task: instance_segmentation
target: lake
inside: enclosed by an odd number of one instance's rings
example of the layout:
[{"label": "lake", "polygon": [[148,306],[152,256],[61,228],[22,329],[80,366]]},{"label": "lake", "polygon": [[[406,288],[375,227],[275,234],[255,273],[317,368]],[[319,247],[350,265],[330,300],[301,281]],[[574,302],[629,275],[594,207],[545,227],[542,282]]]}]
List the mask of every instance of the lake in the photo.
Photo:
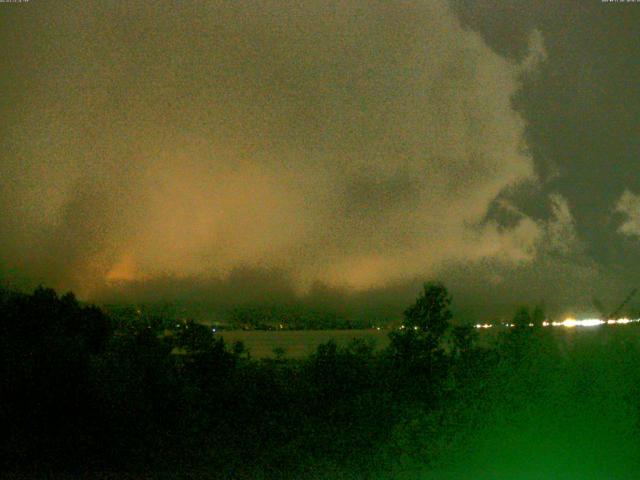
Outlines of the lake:
[{"label": "lake", "polygon": [[319,345],[333,339],[339,345],[345,345],[356,338],[374,341],[376,349],[381,349],[387,346],[389,342],[387,330],[365,329],[367,330],[295,330],[273,331],[244,330],[224,331],[217,334],[223,337],[226,343],[243,342],[254,358],[274,357],[273,349],[282,348],[287,358],[301,358],[307,356],[315,351]]}]

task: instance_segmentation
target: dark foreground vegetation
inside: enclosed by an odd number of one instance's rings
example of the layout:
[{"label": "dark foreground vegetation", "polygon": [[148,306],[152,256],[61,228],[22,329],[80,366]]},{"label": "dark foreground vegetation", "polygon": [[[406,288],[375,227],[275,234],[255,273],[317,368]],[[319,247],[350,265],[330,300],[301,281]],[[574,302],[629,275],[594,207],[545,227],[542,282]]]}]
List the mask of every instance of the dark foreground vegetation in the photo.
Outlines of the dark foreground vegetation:
[{"label": "dark foreground vegetation", "polygon": [[380,352],[361,340],[342,348],[330,341],[305,360],[290,360],[282,355],[258,361],[251,359],[241,344],[227,346],[205,326],[183,322],[166,332],[163,320],[135,313],[108,316],[98,308],[79,304],[71,293],[60,297],[52,290],[40,288],[31,295],[3,292],[0,298],[0,431],[2,471],[17,477],[90,476],[98,472],[157,478],[299,479],[506,478],[637,478],[640,443],[637,432],[640,354],[636,337],[608,329],[607,339],[600,334],[564,336],[538,325],[541,314],[520,310],[514,320],[516,326],[499,337],[494,346],[478,347],[474,328],[451,325],[450,298],[442,285],[430,283],[405,314],[405,328],[392,333],[390,347]]}]

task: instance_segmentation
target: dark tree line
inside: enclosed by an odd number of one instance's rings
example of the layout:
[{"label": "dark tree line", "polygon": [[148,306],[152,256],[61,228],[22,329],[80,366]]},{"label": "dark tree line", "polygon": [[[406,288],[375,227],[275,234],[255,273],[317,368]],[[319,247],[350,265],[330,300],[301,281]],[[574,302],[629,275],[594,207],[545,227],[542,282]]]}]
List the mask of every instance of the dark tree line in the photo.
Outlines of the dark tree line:
[{"label": "dark tree line", "polygon": [[[77,472],[106,471],[153,471],[178,473],[203,472],[216,478],[302,478],[310,471],[347,471],[360,478],[392,467],[395,449],[407,431],[403,422],[417,411],[427,416],[460,402],[499,360],[496,350],[477,347],[475,330],[467,326],[451,327],[451,298],[443,285],[427,283],[415,303],[406,310],[404,328],[392,334],[389,348],[377,352],[370,343],[358,340],[343,347],[328,341],[307,359],[252,359],[242,345],[227,345],[206,327],[189,321],[176,324],[167,336],[167,321],[142,314],[108,315],[96,307],[81,305],[71,293],[59,297],[53,290],[40,288],[30,294],[3,292],[0,298],[0,385],[1,459],[6,471],[60,471]],[[521,343],[505,340],[513,348],[525,348]]]}]

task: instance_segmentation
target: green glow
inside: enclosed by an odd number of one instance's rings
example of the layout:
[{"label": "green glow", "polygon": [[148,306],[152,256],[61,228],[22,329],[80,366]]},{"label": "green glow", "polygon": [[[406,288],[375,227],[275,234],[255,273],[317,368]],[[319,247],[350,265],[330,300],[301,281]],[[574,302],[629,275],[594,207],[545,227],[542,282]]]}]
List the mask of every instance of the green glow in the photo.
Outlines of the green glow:
[{"label": "green glow", "polygon": [[[444,432],[433,449],[437,454],[427,461],[428,454],[404,463],[401,471],[388,478],[411,479],[632,479],[640,470],[639,392],[640,386],[640,338],[635,328],[613,329],[570,329],[543,329],[540,337],[533,340],[521,363],[503,362],[489,375],[483,387],[461,392],[461,400],[444,419],[438,421]],[[402,433],[418,443],[424,438],[425,445],[431,445],[421,432],[426,432],[431,424],[428,418],[416,418],[412,432]]]}]

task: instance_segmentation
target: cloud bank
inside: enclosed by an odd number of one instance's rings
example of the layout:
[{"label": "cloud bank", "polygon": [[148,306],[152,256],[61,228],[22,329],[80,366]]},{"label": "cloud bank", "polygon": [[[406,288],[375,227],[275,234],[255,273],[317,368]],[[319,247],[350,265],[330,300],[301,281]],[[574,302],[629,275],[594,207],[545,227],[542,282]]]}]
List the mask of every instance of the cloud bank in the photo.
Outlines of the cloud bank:
[{"label": "cloud bank", "polygon": [[[39,280],[64,288],[72,288],[88,296],[115,282],[172,276],[222,278],[242,267],[276,269],[289,275],[301,292],[318,283],[362,291],[437,273],[457,263],[492,261],[509,266],[532,261],[543,230],[540,224],[524,216],[508,227],[488,218],[489,207],[500,195],[536,178],[524,136],[526,122],[511,104],[522,76],[545,56],[541,34],[532,34],[531,53],[519,64],[492,51],[478,34],[463,28],[445,1],[388,4],[365,2],[268,2],[138,5],[40,6],[28,20],[17,18],[8,33],[22,41],[0,47],[13,67],[7,90],[19,112],[4,133],[0,175],[7,179],[0,193],[0,251],[6,272],[16,268]],[[554,211],[560,220],[567,220],[563,204],[558,200]]]},{"label": "cloud bank", "polygon": [[640,236],[640,195],[637,195],[626,189],[621,196],[616,206],[616,211],[623,214],[625,218],[624,222],[618,227],[618,232],[628,236]]}]

